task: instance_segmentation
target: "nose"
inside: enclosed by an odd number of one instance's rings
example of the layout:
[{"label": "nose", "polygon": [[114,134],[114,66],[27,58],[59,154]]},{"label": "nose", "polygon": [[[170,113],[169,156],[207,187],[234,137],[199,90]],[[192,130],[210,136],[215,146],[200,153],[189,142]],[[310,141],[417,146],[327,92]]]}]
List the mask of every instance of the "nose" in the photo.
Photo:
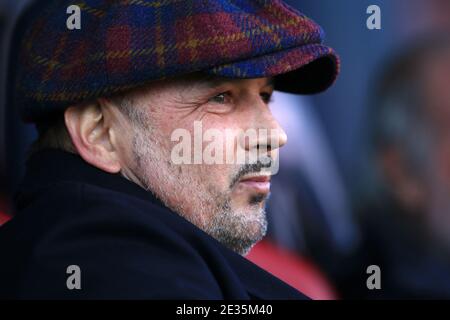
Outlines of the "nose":
[{"label": "nose", "polygon": [[255,108],[254,122],[256,125],[256,137],[252,138],[245,139],[245,150],[250,151],[254,150],[265,149],[269,152],[277,149],[283,146],[287,143],[287,137],[286,133],[283,129],[279,123],[274,117],[271,112],[268,106],[264,104],[261,108]]}]

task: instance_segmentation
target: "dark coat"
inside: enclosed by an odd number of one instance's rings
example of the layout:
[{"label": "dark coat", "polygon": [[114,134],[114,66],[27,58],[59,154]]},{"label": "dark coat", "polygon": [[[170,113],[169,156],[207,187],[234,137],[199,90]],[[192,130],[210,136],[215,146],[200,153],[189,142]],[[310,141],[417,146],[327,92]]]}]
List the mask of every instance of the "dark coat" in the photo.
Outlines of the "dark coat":
[{"label": "dark coat", "polygon": [[[33,155],[27,163],[27,172],[15,199],[17,216],[0,228],[0,298],[13,299],[17,298],[108,299],[300,299],[305,297],[297,291],[261,269],[241,256],[224,247],[214,239],[186,220],[168,209],[149,192],[117,174],[110,174],[89,165],[78,156],[57,150],[44,150]],[[78,265],[81,271],[81,289],[68,290],[66,283],[71,274],[66,272],[69,265]]]}]

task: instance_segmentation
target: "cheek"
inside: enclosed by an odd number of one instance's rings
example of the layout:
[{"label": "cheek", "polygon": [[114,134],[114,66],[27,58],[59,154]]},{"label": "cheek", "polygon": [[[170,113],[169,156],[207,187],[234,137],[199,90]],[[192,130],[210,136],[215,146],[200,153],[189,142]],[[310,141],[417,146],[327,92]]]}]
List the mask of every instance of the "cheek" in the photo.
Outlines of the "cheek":
[{"label": "cheek", "polygon": [[231,181],[230,176],[232,175],[233,169],[230,165],[221,165],[213,164],[211,165],[203,164],[201,165],[192,165],[195,169],[194,171],[198,176],[202,184],[206,184],[207,188],[212,188],[216,191],[223,192],[228,192]]},{"label": "cheek", "polygon": [[117,153],[120,159],[125,166],[131,165],[134,160],[134,151],[135,135],[132,128],[127,128],[117,131],[121,134],[112,134],[111,138],[113,139],[114,145],[117,150]]},{"label": "cheek", "polygon": [[235,121],[235,117],[230,117],[221,119],[204,124],[203,134],[206,140],[204,145],[212,142],[218,142],[214,145],[221,145],[221,152],[223,155],[223,163],[230,164],[234,164],[234,162],[230,162],[229,158],[227,159],[228,156],[233,156],[237,153],[237,149],[241,144],[242,135],[245,129],[240,127],[239,122]]},{"label": "cheek", "polygon": [[[239,130],[234,121],[229,121],[225,118],[208,115],[200,121],[193,120],[185,121],[177,127],[167,124],[160,128],[168,145],[169,155],[177,157],[176,162],[171,159],[172,163],[183,162],[182,171],[186,174],[197,176],[194,179],[201,179],[208,186],[214,186],[215,189],[222,191],[228,191],[234,173],[237,171],[236,156],[235,157],[238,142]],[[188,161],[192,164],[187,164],[183,161]],[[184,154],[188,154],[187,158]]]},{"label": "cheek", "polygon": [[227,192],[230,190],[230,184],[239,167],[237,163],[237,150],[239,146],[239,137],[242,130],[237,126],[235,121],[229,121],[225,118],[221,118],[214,121],[203,121],[202,125],[203,129],[202,135],[203,137],[203,160],[210,155],[214,155],[218,162],[211,164],[202,163],[202,169],[205,179],[208,179],[213,184],[219,187],[220,190]]}]

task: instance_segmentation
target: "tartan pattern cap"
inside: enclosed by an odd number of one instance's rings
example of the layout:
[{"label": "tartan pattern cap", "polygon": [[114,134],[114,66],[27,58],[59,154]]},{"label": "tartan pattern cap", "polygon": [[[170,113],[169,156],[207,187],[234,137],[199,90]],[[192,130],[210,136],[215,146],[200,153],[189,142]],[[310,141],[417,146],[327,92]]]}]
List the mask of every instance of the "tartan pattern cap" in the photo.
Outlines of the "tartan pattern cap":
[{"label": "tartan pattern cap", "polygon": [[[22,32],[14,69],[14,102],[20,109],[25,121],[36,121],[55,111],[86,100],[121,92],[144,84],[151,81],[199,71],[224,77],[237,78],[275,77],[275,89],[288,92],[309,94],[322,91],[332,84],[339,71],[339,59],[332,49],[323,45],[323,31],[317,24],[298,11],[278,0],[108,0],[43,0],[34,5],[20,22]],[[65,24],[70,15],[66,11],[70,5],[78,5],[81,10],[81,29],[69,30]]]}]

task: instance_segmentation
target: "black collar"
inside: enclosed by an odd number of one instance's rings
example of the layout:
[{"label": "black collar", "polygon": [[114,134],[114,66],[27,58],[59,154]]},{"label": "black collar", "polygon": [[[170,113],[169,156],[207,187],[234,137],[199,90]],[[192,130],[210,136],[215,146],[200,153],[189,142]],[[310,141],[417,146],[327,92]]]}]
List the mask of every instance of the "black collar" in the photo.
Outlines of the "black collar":
[{"label": "black collar", "polygon": [[[113,190],[140,198],[146,201],[150,201],[157,205],[165,207],[161,201],[160,201],[148,191],[118,174],[111,174],[90,165],[86,162],[78,155],[54,149],[48,149],[37,152],[31,156],[27,162],[27,170],[24,178],[15,197],[16,210],[19,210],[26,205],[39,194],[42,189],[53,184],[64,181],[86,183]],[[253,264],[239,255],[226,248],[202,231],[179,216],[180,221],[186,224],[186,227],[191,226],[192,231],[201,234],[214,243],[226,258],[245,285],[249,294],[255,298],[276,299],[283,298],[288,293],[291,298],[297,298],[302,297],[293,289],[286,286],[278,295],[278,291],[273,289],[281,284],[273,277],[264,272],[266,276],[261,278],[261,274]]]},{"label": "black collar", "polygon": [[37,152],[29,157],[26,163],[26,173],[15,195],[15,200],[16,208],[20,210],[20,207],[28,202],[26,197],[30,197],[40,189],[53,184],[64,181],[77,182],[90,184],[138,197],[144,200],[149,201],[161,206],[164,206],[162,202],[155,197],[152,193],[144,189],[137,184],[128,180],[118,173],[114,174],[108,173],[89,164],[78,155],[60,150],[54,149],[46,149]]}]

